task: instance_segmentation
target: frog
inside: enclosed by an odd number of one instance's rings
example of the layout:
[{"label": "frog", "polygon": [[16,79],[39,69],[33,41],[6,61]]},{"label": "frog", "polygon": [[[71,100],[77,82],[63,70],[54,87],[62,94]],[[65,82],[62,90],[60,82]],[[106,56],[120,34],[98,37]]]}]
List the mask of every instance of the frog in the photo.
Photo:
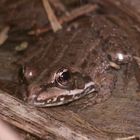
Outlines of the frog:
[{"label": "frog", "polygon": [[[117,79],[114,71],[120,69],[120,66],[130,63],[130,65],[135,58],[130,53],[126,53],[126,49],[122,48],[119,45],[118,49],[114,49],[112,46],[106,47],[101,39],[101,34],[97,34],[95,30],[92,26],[93,20],[92,21],[88,19],[89,22],[87,24],[87,20],[83,20],[77,23],[76,28],[69,26],[58,32],[54,34],[52,38],[47,42],[47,45],[43,45],[36,53],[24,61],[22,61],[21,69],[19,71],[20,82],[22,87],[24,95],[24,99],[30,104],[39,107],[51,107],[63,105],[71,103],[91,94],[95,95],[94,96],[94,102],[98,103],[102,102],[108,99],[111,95],[115,85]],[[31,52],[27,52],[30,54]]]}]

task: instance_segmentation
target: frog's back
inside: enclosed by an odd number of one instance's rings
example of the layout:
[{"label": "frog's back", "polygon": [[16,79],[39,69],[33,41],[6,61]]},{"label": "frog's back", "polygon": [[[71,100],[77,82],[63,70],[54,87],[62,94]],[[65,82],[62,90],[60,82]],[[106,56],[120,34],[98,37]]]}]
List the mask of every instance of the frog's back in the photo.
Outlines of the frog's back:
[{"label": "frog's back", "polygon": [[[57,32],[46,44],[47,45],[41,46],[41,47],[37,54],[30,59],[30,61],[25,62],[25,64],[30,65],[32,62],[31,66],[36,67],[36,65],[39,72],[39,74],[44,73],[41,75],[46,77],[46,80],[49,76],[50,78],[51,73],[60,68],[61,67],[66,67],[79,70],[89,74],[93,78],[96,74],[97,69],[101,69],[98,67],[102,67],[101,63],[107,63],[107,59],[106,59],[105,55],[101,49],[101,42],[97,39],[96,35],[92,26],[92,22],[89,20],[88,22],[86,19],[81,22],[76,23],[77,27],[73,28],[73,26],[71,27],[66,28],[61,31]],[[89,24],[84,24],[87,23]]]}]

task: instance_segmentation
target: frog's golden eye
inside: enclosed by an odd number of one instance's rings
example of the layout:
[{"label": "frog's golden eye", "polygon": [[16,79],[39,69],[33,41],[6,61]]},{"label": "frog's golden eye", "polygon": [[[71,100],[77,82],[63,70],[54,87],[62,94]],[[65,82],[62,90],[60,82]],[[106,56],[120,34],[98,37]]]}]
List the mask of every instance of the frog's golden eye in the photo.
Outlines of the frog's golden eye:
[{"label": "frog's golden eye", "polygon": [[65,88],[68,87],[71,77],[71,73],[70,70],[69,70],[66,68],[62,68],[58,70],[55,75],[55,82],[60,86]]}]

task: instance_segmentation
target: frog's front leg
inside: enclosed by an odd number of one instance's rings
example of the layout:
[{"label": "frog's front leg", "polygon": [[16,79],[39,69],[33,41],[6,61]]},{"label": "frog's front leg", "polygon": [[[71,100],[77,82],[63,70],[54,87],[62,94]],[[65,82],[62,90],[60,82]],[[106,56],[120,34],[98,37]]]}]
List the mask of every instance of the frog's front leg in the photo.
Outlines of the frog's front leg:
[{"label": "frog's front leg", "polygon": [[117,79],[115,74],[111,73],[108,71],[107,72],[103,74],[103,77],[105,78],[102,78],[99,84],[100,84],[100,88],[99,86],[100,89],[98,93],[97,100],[96,98],[96,103],[99,103],[104,101],[108,99],[112,93],[113,89],[115,88],[115,84]]},{"label": "frog's front leg", "polygon": [[97,86],[98,84],[98,89],[99,89],[96,93],[96,97],[95,94],[91,94],[89,95],[85,98],[81,99],[81,101],[78,101],[81,103],[77,103],[77,105],[82,103],[82,106],[78,107],[80,108],[78,111],[78,112],[83,110],[88,107],[93,106],[93,105],[101,103],[107,100],[111,96],[112,92],[115,87],[116,79],[116,75],[111,73],[108,71],[99,75],[96,81]]}]

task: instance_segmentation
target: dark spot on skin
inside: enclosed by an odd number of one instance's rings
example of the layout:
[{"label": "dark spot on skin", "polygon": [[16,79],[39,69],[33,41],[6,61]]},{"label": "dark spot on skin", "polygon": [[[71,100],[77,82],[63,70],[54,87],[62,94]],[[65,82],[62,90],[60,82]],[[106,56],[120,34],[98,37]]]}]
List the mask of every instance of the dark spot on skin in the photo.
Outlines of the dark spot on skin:
[{"label": "dark spot on skin", "polygon": [[21,65],[18,72],[19,82],[22,83],[27,83],[26,79],[23,72],[23,67]]},{"label": "dark spot on skin", "polygon": [[108,54],[107,57],[111,62],[112,60],[112,58],[110,54]]},{"label": "dark spot on skin", "polygon": [[84,80],[86,84],[87,83],[93,80],[88,76],[84,76]]},{"label": "dark spot on skin", "polygon": [[83,94],[81,93],[76,95],[75,94],[74,98],[78,98]]},{"label": "dark spot on skin", "polygon": [[97,56],[97,51],[93,49],[91,53],[95,56]]},{"label": "dark spot on skin", "polygon": [[75,53],[69,52],[68,55],[71,56],[75,56]]},{"label": "dark spot on skin", "polygon": [[91,62],[90,65],[92,66],[96,66],[97,64],[93,62]]},{"label": "dark spot on skin", "polygon": [[74,65],[76,63],[73,61],[71,61],[71,65]]},{"label": "dark spot on skin", "polygon": [[87,64],[87,60],[83,60],[85,61],[81,64],[81,68],[83,69],[86,68]]}]

